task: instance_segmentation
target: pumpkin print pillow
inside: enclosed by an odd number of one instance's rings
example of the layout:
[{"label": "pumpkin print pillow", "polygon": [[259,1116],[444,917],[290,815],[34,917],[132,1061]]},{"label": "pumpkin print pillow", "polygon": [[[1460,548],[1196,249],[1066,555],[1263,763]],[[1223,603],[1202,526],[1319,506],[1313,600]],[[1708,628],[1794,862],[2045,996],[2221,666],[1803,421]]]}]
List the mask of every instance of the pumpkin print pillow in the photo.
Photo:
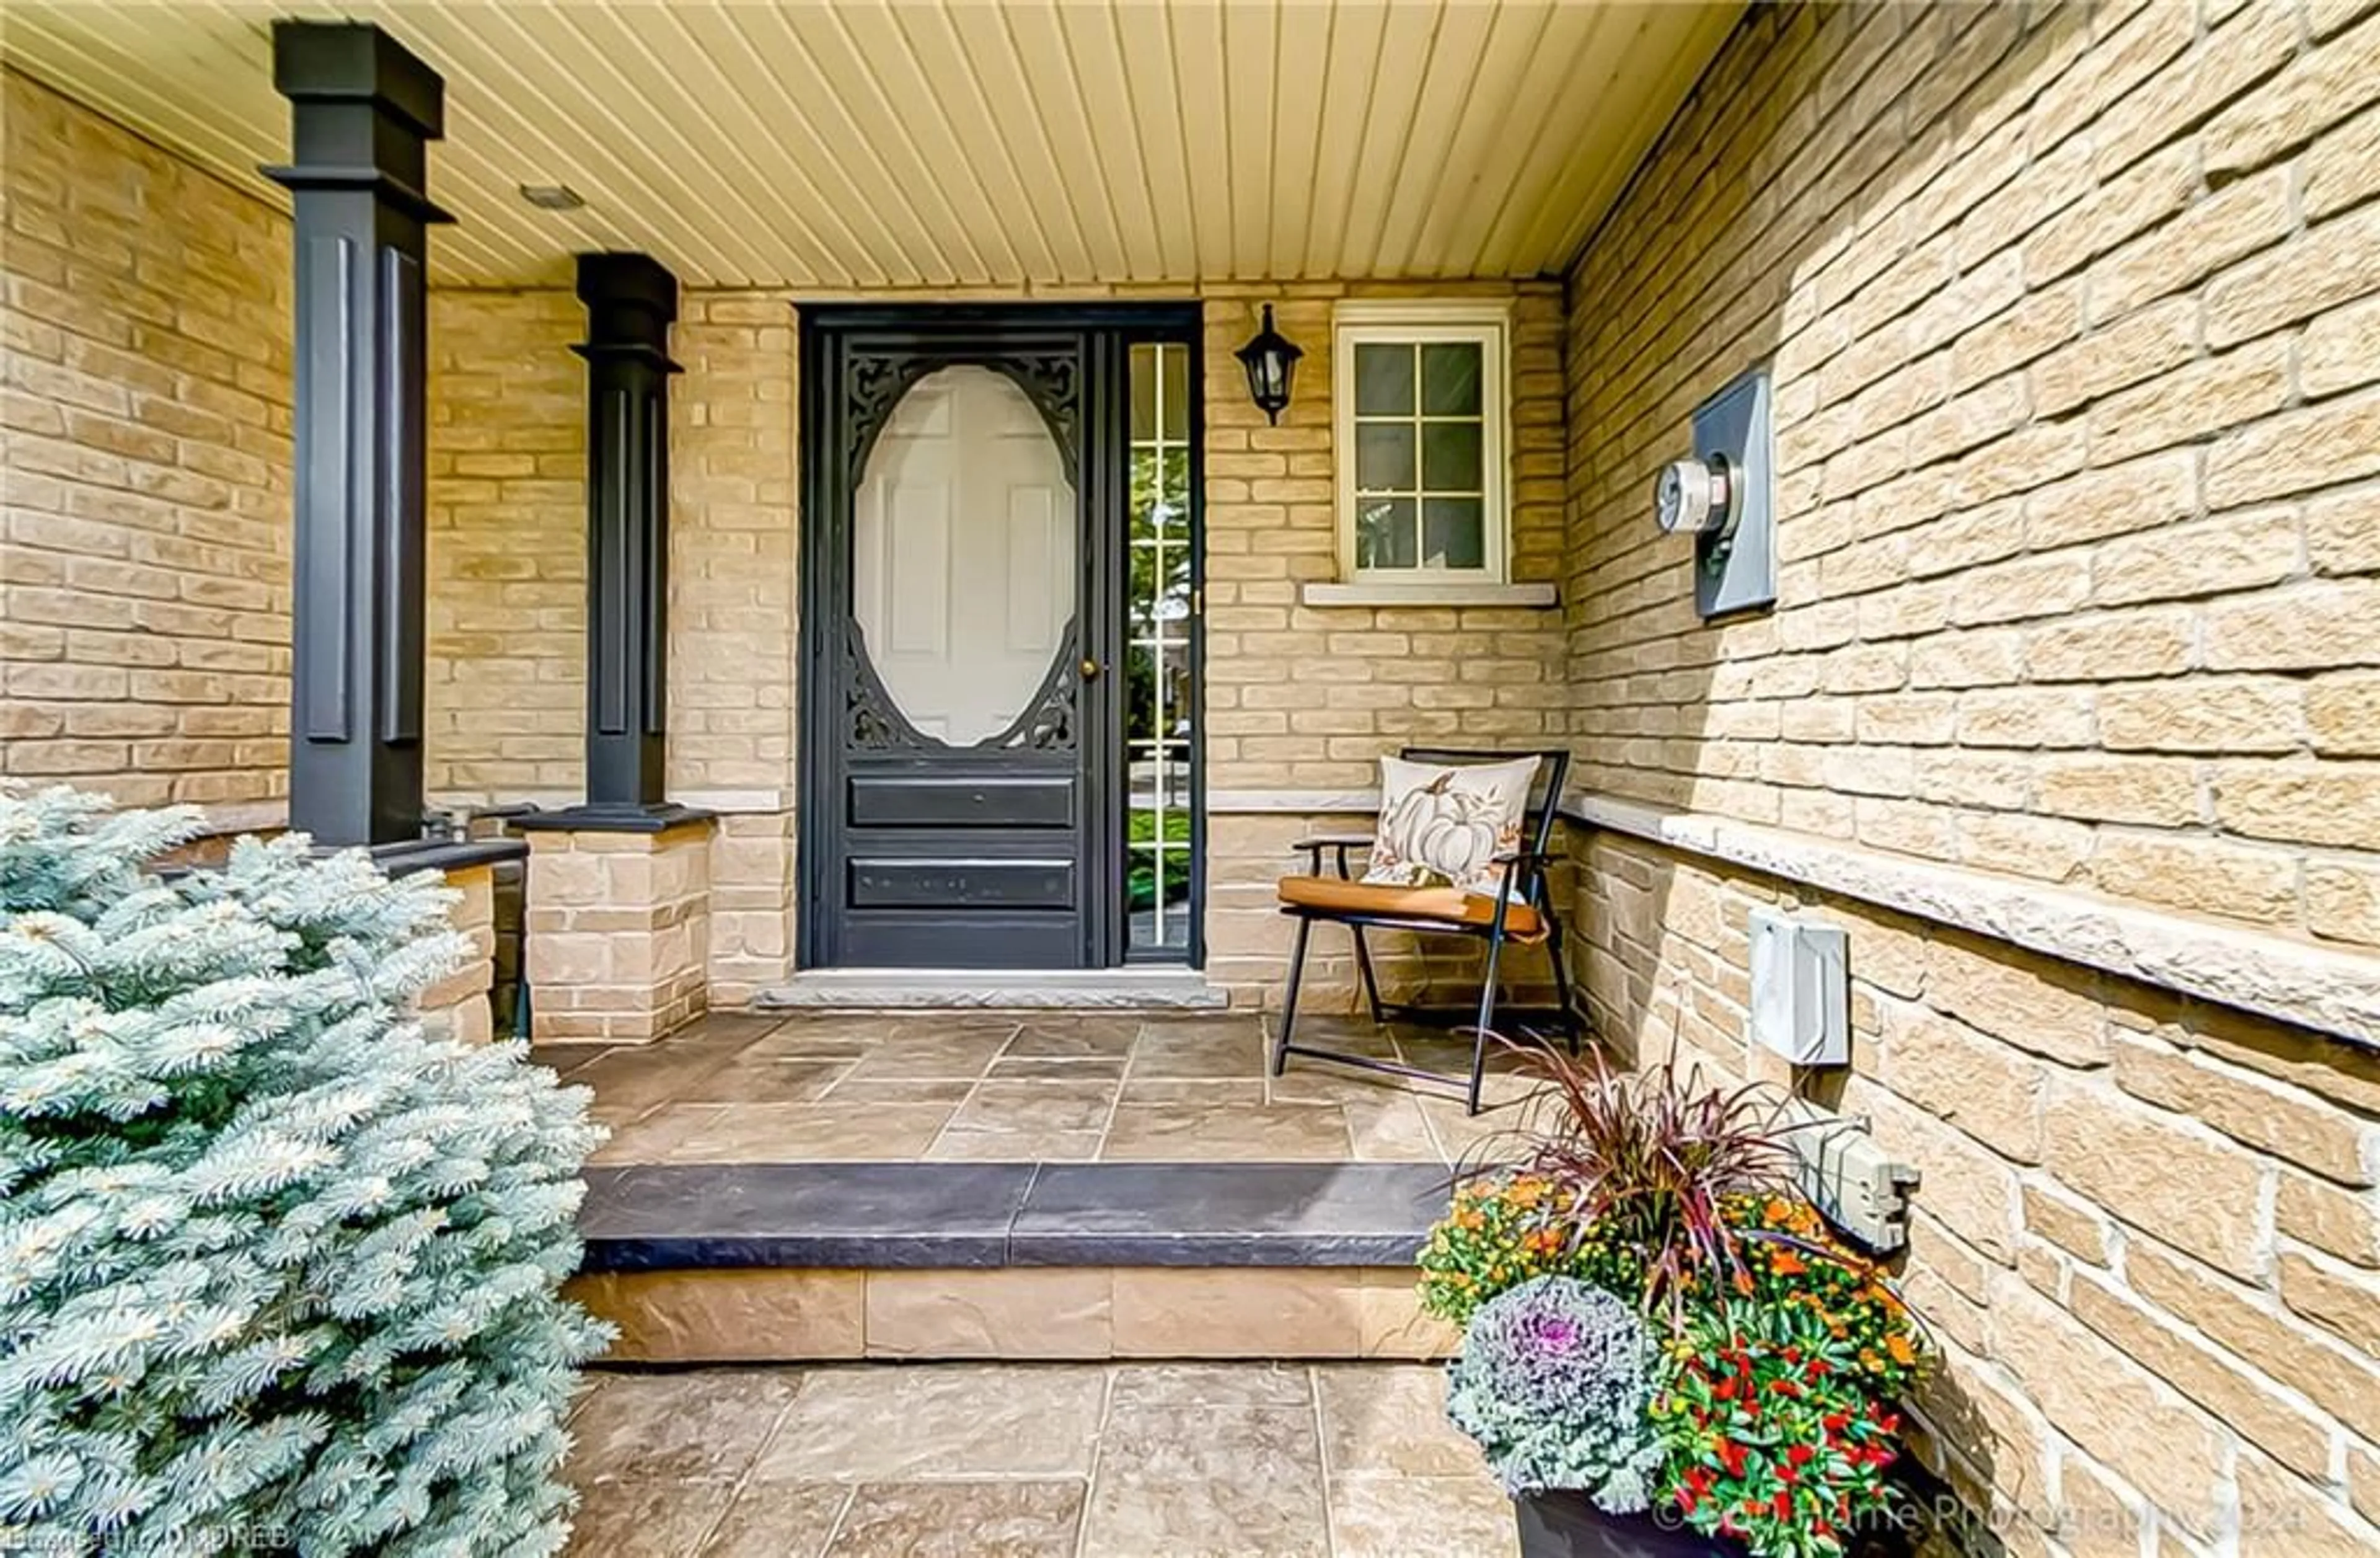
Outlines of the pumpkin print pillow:
[{"label": "pumpkin print pillow", "polygon": [[1378,827],[1364,882],[1403,886],[1452,886],[1491,897],[1502,890],[1504,871],[1495,858],[1518,846],[1539,759],[1530,757],[1500,763],[1439,766],[1384,757]]}]

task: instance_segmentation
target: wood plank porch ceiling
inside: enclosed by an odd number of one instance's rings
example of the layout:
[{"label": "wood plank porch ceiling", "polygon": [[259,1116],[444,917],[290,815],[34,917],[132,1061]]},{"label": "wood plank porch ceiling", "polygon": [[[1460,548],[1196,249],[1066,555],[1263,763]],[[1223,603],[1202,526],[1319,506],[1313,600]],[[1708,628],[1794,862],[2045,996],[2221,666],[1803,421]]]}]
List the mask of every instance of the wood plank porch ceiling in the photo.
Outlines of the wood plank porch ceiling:
[{"label": "wood plank porch ceiling", "polygon": [[[286,157],[287,110],[271,87],[267,28],[276,14],[376,20],[447,76],[449,139],[434,152],[432,191],[460,220],[432,237],[433,274],[447,286],[564,284],[575,250],[645,249],[695,285],[779,286],[816,291],[1214,280],[1526,276],[1562,270],[1742,10],[1741,3],[1603,3],[1594,0],[1067,0],[1062,3],[568,0],[346,0],[330,7],[233,0],[96,6],[86,0],[10,0],[0,21],[0,57],[277,201],[253,168]],[[577,212],[531,209],[518,187],[558,183],[586,198]]]}]

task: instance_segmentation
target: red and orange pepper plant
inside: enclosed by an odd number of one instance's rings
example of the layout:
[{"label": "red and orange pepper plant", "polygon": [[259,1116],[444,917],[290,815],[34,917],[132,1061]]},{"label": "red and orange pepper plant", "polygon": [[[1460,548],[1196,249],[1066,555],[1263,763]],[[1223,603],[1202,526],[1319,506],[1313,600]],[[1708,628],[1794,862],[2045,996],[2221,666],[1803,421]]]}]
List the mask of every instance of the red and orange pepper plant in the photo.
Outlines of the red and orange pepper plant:
[{"label": "red and orange pepper plant", "polygon": [[1897,1456],[1898,1415],[1849,1340],[1832,1335],[1810,1310],[1741,1301],[1695,1317],[1670,1345],[1665,1380],[1652,1400],[1653,1418],[1669,1450],[1662,1489],[1684,1524],[1700,1532],[1737,1540],[1761,1558],[1838,1558],[1856,1532],[1892,1517],[1894,1500],[1886,1474]]}]

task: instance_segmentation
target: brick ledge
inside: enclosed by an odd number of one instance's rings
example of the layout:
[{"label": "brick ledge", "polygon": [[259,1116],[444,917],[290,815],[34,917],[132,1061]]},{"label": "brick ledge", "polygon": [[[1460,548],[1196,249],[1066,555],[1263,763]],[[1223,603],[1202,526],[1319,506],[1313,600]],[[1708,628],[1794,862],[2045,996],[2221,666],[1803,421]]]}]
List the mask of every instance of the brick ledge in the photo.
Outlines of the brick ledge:
[{"label": "brick ledge", "polygon": [[1378,809],[1378,795],[1377,788],[1357,791],[1306,789],[1210,789],[1205,799],[1208,815],[1278,814],[1310,816],[1343,814],[1375,815]]},{"label": "brick ledge", "polygon": [[1446,580],[1442,581],[1308,581],[1301,587],[1300,603],[1309,608],[1366,607],[1378,608],[1421,607],[1551,609],[1559,604],[1557,589],[1551,583]]},{"label": "brick ledge", "polygon": [[1706,814],[1674,810],[1580,791],[1566,798],[1561,811],[1568,820],[1762,872],[2004,941],[2083,966],[2300,1025],[2380,1051],[2380,958],[2257,930],[2134,905],[2096,895]]}]

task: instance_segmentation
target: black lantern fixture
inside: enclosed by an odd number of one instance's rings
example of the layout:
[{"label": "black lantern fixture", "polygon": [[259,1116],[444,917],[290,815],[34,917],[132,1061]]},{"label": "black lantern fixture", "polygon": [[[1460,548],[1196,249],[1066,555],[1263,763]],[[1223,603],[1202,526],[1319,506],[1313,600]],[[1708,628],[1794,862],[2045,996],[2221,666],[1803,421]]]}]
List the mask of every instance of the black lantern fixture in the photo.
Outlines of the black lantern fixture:
[{"label": "black lantern fixture", "polygon": [[1294,366],[1304,351],[1275,330],[1272,305],[1263,307],[1261,328],[1235,354],[1245,368],[1253,402],[1267,414],[1269,421],[1277,425],[1280,414],[1289,404]]}]

